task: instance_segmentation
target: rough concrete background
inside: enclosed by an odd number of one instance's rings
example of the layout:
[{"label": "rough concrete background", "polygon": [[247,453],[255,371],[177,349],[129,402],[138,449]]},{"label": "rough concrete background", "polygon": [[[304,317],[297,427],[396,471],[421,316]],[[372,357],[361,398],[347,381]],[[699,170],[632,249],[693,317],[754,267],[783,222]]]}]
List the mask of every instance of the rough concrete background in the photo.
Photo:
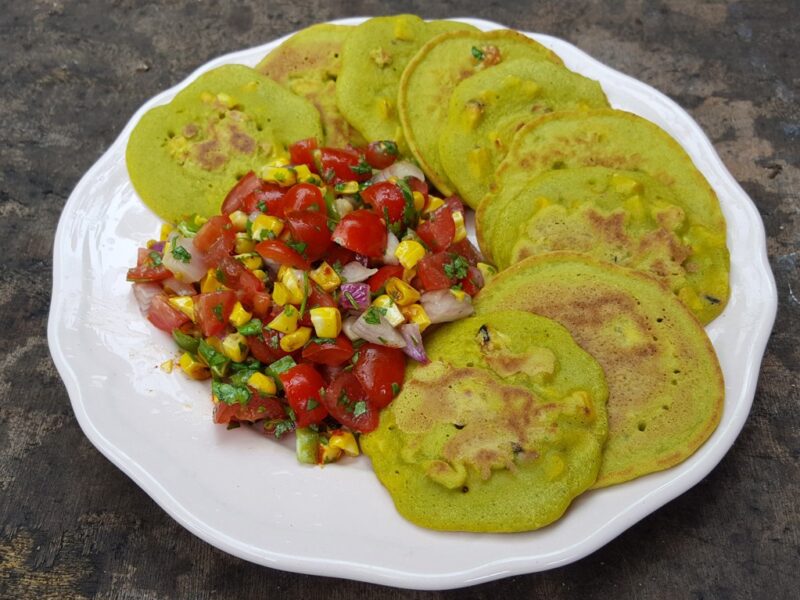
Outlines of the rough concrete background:
[{"label": "rough concrete background", "polygon": [[[800,317],[800,128],[797,14],[800,7],[796,1],[697,2],[693,0],[508,2],[468,0],[437,3],[369,1],[254,2],[134,1],[3,2],[0,12],[0,124],[0,242],[3,258],[0,268],[0,495],[0,598],[239,598],[262,597],[389,598],[438,597],[657,598],[795,598],[800,588],[798,530],[800,422],[798,405]],[[752,413],[733,449],[703,482],[582,561],[553,571],[495,582],[459,592],[422,594],[333,579],[296,575],[256,566],[224,554],[186,532],[92,446],[79,430],[64,388],[50,360],[45,335],[51,283],[52,239],[60,212],[75,183],[109,145],[139,105],[214,56],[264,42],[317,21],[340,17],[413,11],[426,17],[475,16],[565,38],[604,62],[664,91],[689,111],[707,132],[725,163],[757,204],[767,227],[771,263],[777,279],[781,307],[765,358]]]}]

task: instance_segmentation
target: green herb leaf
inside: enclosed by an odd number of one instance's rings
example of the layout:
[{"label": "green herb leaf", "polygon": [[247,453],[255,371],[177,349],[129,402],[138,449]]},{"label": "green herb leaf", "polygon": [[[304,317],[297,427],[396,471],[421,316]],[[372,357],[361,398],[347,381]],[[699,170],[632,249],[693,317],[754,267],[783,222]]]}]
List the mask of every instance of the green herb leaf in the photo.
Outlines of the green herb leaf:
[{"label": "green herb leaf", "polygon": [[217,381],[212,381],[212,392],[220,401],[230,405],[238,403],[245,404],[251,399],[251,391],[246,387],[234,385]]},{"label": "green herb leaf", "polygon": [[394,396],[396,396],[400,391],[400,385],[395,382],[392,382],[391,387],[393,395]]},{"label": "green herb leaf", "polygon": [[472,56],[476,59],[476,60],[481,61],[483,60],[485,56],[484,52],[480,49],[474,46],[471,49]]},{"label": "green herb leaf", "polygon": [[304,256],[305,251],[307,247],[307,244],[303,242],[291,241],[287,241],[286,244],[300,254]]},{"label": "green herb leaf", "polygon": [[467,260],[463,256],[457,255],[452,255],[452,260],[448,263],[444,264],[443,268],[447,276],[452,279],[462,279],[467,276],[469,264]]},{"label": "green herb leaf", "polygon": [[237,327],[239,333],[245,336],[251,336],[258,335],[262,333],[263,324],[261,320],[257,318],[254,318],[249,321],[241,326]]},{"label": "green herb leaf", "polygon": [[223,316],[223,308],[221,303],[220,303],[213,306],[212,311],[219,322],[223,322],[224,321]]},{"label": "green herb leaf", "polygon": [[355,403],[352,408],[353,408],[352,412],[354,417],[359,417],[367,412],[367,406],[366,402],[362,400]]},{"label": "green herb leaf", "polygon": [[292,357],[288,355],[272,363],[266,368],[274,374],[280,374],[290,369],[296,365],[296,363]]},{"label": "green herb leaf", "polygon": [[372,173],[372,168],[363,156],[360,156],[359,163],[355,166],[350,166],[350,170],[354,173],[359,175],[370,174]]},{"label": "green herb leaf", "polygon": [[148,258],[149,258],[153,266],[160,266],[162,263],[162,256],[158,251],[153,251],[148,254]]},{"label": "green herb leaf", "polygon": [[364,320],[367,324],[374,325],[379,324],[381,320],[381,316],[386,313],[386,309],[379,307],[371,306],[364,314]]},{"label": "green herb leaf", "polygon": [[172,248],[171,252],[173,257],[178,260],[184,263],[187,263],[191,261],[191,255],[183,246],[177,245]]},{"label": "green herb leaf", "polygon": [[307,411],[311,411],[313,410],[319,406],[319,402],[313,398],[308,398],[306,402],[306,409]]}]

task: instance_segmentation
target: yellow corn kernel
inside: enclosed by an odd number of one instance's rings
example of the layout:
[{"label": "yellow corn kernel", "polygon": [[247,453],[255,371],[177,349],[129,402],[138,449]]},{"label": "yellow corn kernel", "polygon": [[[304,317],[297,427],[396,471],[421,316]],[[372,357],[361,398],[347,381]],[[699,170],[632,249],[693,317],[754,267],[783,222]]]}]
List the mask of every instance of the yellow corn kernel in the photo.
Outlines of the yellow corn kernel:
[{"label": "yellow corn kernel", "polygon": [[241,326],[248,322],[252,318],[252,314],[244,309],[241,303],[237,301],[234,306],[229,317],[229,322],[237,327]]},{"label": "yellow corn kernel", "polygon": [[254,251],[256,244],[246,232],[240,232],[236,233],[234,249],[237,254],[241,254],[250,253]]},{"label": "yellow corn kernel", "polygon": [[324,338],[336,338],[342,330],[342,323],[341,314],[337,307],[316,307],[309,310],[310,317],[317,337]]},{"label": "yellow corn kernel", "polygon": [[444,201],[440,198],[432,195],[429,195],[428,199],[428,203],[424,210],[424,213],[431,213],[439,208],[444,205]]},{"label": "yellow corn kernel", "polygon": [[402,313],[399,307],[389,295],[383,294],[373,300],[372,305],[383,309],[386,320],[394,327],[395,327],[405,322],[405,318]]},{"label": "yellow corn kernel", "polygon": [[173,371],[174,365],[174,361],[171,359],[169,359],[161,363],[160,367],[163,371],[167,373],[171,373]]},{"label": "yellow corn kernel", "polygon": [[459,301],[463,302],[465,299],[467,295],[463,290],[455,289],[451,289],[450,291],[453,296]]},{"label": "yellow corn kernel", "polygon": [[415,190],[412,193],[414,207],[417,212],[422,211],[425,205],[425,199],[424,195],[420,192]]},{"label": "yellow corn kernel", "polygon": [[235,230],[240,232],[246,230],[247,223],[248,219],[248,215],[240,209],[229,214],[229,218]]},{"label": "yellow corn kernel", "polygon": [[276,384],[272,378],[260,372],[255,372],[247,379],[247,385],[253,388],[263,395],[276,395],[277,391]]},{"label": "yellow corn kernel", "polygon": [[229,289],[217,278],[217,269],[209,268],[205,277],[201,281],[201,292],[206,293],[225,290]]},{"label": "yellow corn kernel", "polygon": [[320,266],[309,273],[309,277],[315,282],[324,290],[328,292],[332,291],[338,287],[341,283],[341,279],[337,273],[328,263],[323,261]]},{"label": "yellow corn kernel", "polygon": [[386,293],[400,306],[407,306],[420,300],[420,294],[415,288],[404,281],[396,277],[392,277],[387,280],[385,287]]},{"label": "yellow corn kernel", "polygon": [[194,302],[191,296],[173,296],[168,298],[168,303],[174,308],[189,317],[193,322],[195,321]]},{"label": "yellow corn kernel", "polygon": [[280,346],[283,351],[288,352],[292,352],[301,348],[309,341],[312,329],[308,327],[299,327],[293,332],[283,336],[280,341]]},{"label": "yellow corn kernel", "polygon": [[191,221],[194,225],[194,226],[198,228],[205,224],[208,220],[209,219],[198,214],[194,214],[196,215],[193,215]]},{"label": "yellow corn kernel", "polygon": [[297,181],[295,170],[291,168],[283,166],[271,166],[267,165],[261,169],[260,177],[265,181],[275,183],[282,187],[289,187],[295,184]]},{"label": "yellow corn kernel", "polygon": [[342,456],[342,449],[330,445],[330,443],[320,442],[319,464],[326,464],[335,462]]},{"label": "yellow corn kernel", "polygon": [[251,236],[253,240],[260,241],[273,237],[278,237],[283,230],[284,226],[284,222],[280,219],[271,215],[259,214],[253,222],[251,228]]},{"label": "yellow corn kernel", "polygon": [[409,269],[413,268],[421,260],[425,254],[425,249],[419,242],[412,240],[405,240],[400,242],[394,253],[395,257],[397,257],[400,263],[404,268]]},{"label": "yellow corn kernel", "polygon": [[290,157],[287,153],[283,152],[277,152],[273,154],[271,160],[267,164],[272,167],[286,167],[291,164]]},{"label": "yellow corn kernel", "polygon": [[160,241],[166,241],[169,235],[173,231],[174,227],[168,223],[163,223],[160,230],[160,235],[159,237]]},{"label": "yellow corn kernel", "polygon": [[409,282],[414,279],[417,273],[417,269],[416,268],[406,269],[404,268],[402,276],[403,281]]},{"label": "yellow corn kernel", "polygon": [[297,309],[290,305],[287,305],[282,312],[273,319],[267,326],[272,329],[285,334],[289,334],[297,330],[298,326],[299,313]]},{"label": "yellow corn kernel", "polygon": [[247,253],[243,253],[235,255],[235,258],[245,267],[250,271],[254,271],[261,268],[263,265],[263,260],[259,254],[254,252]]},{"label": "yellow corn kernel", "polygon": [[222,342],[218,337],[214,336],[208,336],[205,340],[213,349],[220,353],[223,353]]},{"label": "yellow corn kernel", "polygon": [[274,283],[272,298],[275,303],[280,306],[283,306],[290,302],[290,297],[289,293],[284,284],[278,281]]},{"label": "yellow corn kernel", "polygon": [[304,298],[304,284],[302,272],[292,268],[286,267],[279,270],[278,278],[285,287],[288,293],[290,303],[300,305]]},{"label": "yellow corn kernel", "polygon": [[421,334],[432,323],[424,308],[421,304],[411,304],[411,305],[400,308],[401,312],[409,323],[416,323],[418,326]]},{"label": "yellow corn kernel", "polygon": [[256,269],[252,271],[253,275],[254,275],[264,282],[266,283],[267,281],[267,274],[264,270],[260,269]]},{"label": "yellow corn kernel", "polygon": [[224,106],[228,108],[234,108],[237,103],[235,98],[224,92],[219,92],[216,96],[217,101]]},{"label": "yellow corn kernel", "polygon": [[359,183],[356,181],[347,181],[349,182],[340,183],[335,185],[335,192],[339,194],[356,194],[359,190]]},{"label": "yellow corn kernel", "polygon": [[338,430],[331,435],[328,443],[331,447],[339,449],[343,451],[349,456],[354,457],[360,454],[359,446],[354,436],[350,431]]},{"label": "yellow corn kernel", "polygon": [[485,283],[486,283],[497,274],[497,269],[493,266],[489,264],[481,262],[478,262],[477,265],[478,270],[480,271],[483,277]]},{"label": "yellow corn kernel", "polygon": [[248,351],[248,346],[245,338],[241,333],[229,333],[222,341],[222,353],[234,362],[242,362],[246,358]]},{"label": "yellow corn kernel", "polygon": [[311,172],[308,166],[304,164],[301,164],[294,167],[295,172],[297,181],[301,183],[308,183],[319,186],[322,182],[320,178],[315,174]]},{"label": "yellow corn kernel", "polygon": [[206,365],[194,358],[190,353],[186,352],[181,355],[178,363],[180,367],[188,377],[197,380],[202,380],[210,377],[210,372]]},{"label": "yellow corn kernel", "polygon": [[638,181],[630,177],[618,173],[614,173],[611,178],[611,183],[615,190],[621,194],[628,195],[637,195],[642,193],[643,189],[642,184]]},{"label": "yellow corn kernel", "polygon": [[452,212],[452,216],[455,226],[455,234],[452,242],[458,242],[463,240],[467,237],[467,233],[465,225],[464,217],[464,213],[460,211],[456,210]]}]

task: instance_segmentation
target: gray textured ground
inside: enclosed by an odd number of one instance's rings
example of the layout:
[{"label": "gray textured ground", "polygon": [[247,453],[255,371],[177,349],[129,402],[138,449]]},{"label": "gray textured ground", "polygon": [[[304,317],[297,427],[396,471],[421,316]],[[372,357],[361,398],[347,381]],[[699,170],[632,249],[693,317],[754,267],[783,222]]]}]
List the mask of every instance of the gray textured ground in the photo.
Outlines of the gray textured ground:
[{"label": "gray textured ground", "polygon": [[706,480],[593,555],[573,565],[545,573],[496,582],[440,597],[653,598],[792,598],[800,588],[798,530],[800,423],[798,404],[800,317],[800,132],[797,1],[696,2],[692,0],[645,1],[444,2],[433,5],[421,2],[244,2],[236,7],[220,2],[164,1],[150,4],[91,0],[84,2],[4,2],[0,11],[0,120],[3,144],[0,153],[0,332],[0,517],[0,598],[244,598],[265,596],[345,598],[414,597],[423,595],[350,582],[289,574],[251,565],[220,552],[187,533],[90,445],[75,421],[64,388],[49,358],[45,336],[51,282],[52,238],[62,206],[78,179],[110,144],[139,104],[217,55],[264,42],[316,21],[351,15],[412,11],[430,17],[478,15],[518,28],[561,36],[607,63],[662,90],[688,109],[710,136],[726,165],[755,201],[765,221],[780,301],[777,323],[767,351],[752,414],[731,452]]}]

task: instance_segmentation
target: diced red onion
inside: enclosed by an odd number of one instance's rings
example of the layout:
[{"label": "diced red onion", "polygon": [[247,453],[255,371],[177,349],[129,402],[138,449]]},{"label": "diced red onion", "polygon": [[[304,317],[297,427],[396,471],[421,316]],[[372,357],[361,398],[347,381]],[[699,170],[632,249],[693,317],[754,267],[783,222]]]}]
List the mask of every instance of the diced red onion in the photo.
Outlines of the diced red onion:
[{"label": "diced red onion", "polygon": [[454,321],[472,315],[474,311],[471,301],[471,297],[465,294],[463,299],[459,299],[448,289],[442,289],[424,293],[421,297],[420,302],[432,323],[440,323]]},{"label": "diced red onion", "polygon": [[353,261],[343,266],[341,273],[342,276],[346,282],[355,283],[364,281],[377,272],[377,269],[372,268],[368,268],[357,261]]},{"label": "diced red onion", "polygon": [[412,176],[424,181],[425,177],[421,169],[416,165],[407,161],[398,161],[374,175],[371,181],[374,183],[387,180],[392,177],[400,179],[410,176]]},{"label": "diced red onion", "polygon": [[179,280],[174,277],[163,280],[162,285],[165,290],[180,296],[191,296],[196,294],[197,292],[193,285]]},{"label": "diced red onion", "polygon": [[360,313],[368,308],[370,304],[370,288],[368,284],[364,283],[343,283],[340,287],[341,293],[339,303],[340,307],[347,311],[355,311]]},{"label": "diced red onion", "polygon": [[352,332],[359,337],[373,343],[389,347],[400,348],[405,347],[406,342],[402,335],[395,329],[383,315],[373,312],[373,315],[379,316],[379,323],[374,324],[368,323],[365,319],[366,311],[352,324]]},{"label": "diced red onion", "polygon": [[[179,235],[170,236],[170,242],[166,250],[163,255],[162,262],[165,267],[174,274],[176,278],[188,283],[199,281],[207,273],[207,265],[201,252],[194,245],[192,239],[183,237]],[[187,263],[174,256],[173,250],[179,246],[183,247],[190,257]]]},{"label": "diced red onion", "polygon": [[134,283],[132,287],[135,299],[143,316],[147,316],[151,307],[153,298],[163,292],[161,285],[155,282],[143,282],[141,283]]},{"label": "diced red onion", "polygon": [[387,234],[387,243],[385,252],[382,260],[385,265],[395,265],[399,264],[399,259],[395,256],[395,252],[399,244],[399,240],[390,230]]},{"label": "diced red onion", "polygon": [[161,241],[154,243],[150,248],[151,251],[155,251],[159,253],[162,253],[165,245],[165,241]]},{"label": "diced red onion", "polygon": [[422,337],[417,323],[407,323],[400,326],[399,330],[406,342],[406,345],[403,349],[404,353],[416,361],[423,363],[429,362],[424,346],[422,342]]}]

